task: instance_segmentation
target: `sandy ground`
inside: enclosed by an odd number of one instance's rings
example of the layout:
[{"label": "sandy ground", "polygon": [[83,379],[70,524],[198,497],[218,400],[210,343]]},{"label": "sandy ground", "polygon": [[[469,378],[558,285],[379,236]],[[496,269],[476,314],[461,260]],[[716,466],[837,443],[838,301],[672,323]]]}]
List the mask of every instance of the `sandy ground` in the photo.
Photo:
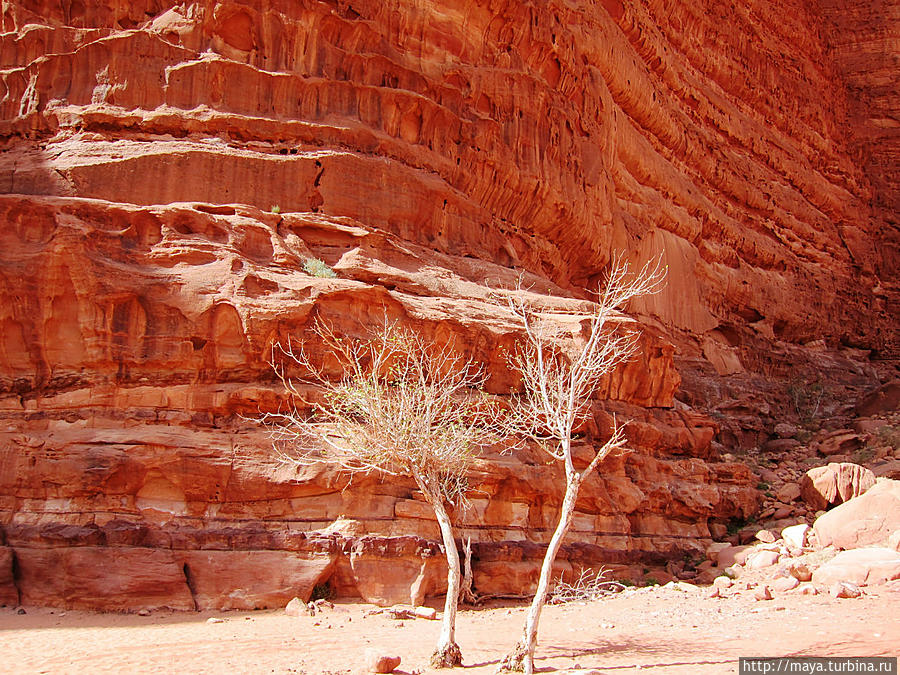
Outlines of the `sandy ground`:
[{"label": "sandy ground", "polygon": [[[439,631],[439,622],[420,619],[397,621],[383,615],[367,616],[373,606],[340,603],[315,617],[290,618],[282,611],[179,613],[155,613],[147,617],[30,608],[24,616],[8,608],[0,609],[0,672],[21,673],[360,673],[367,646],[403,656],[397,673],[437,673],[426,665]],[[657,588],[634,590],[593,602],[547,607],[542,620],[536,666],[545,673],[657,673],[666,675],[706,673],[736,673],[738,656],[896,656],[900,651],[900,591],[875,589],[866,598],[837,600],[827,596],[783,596],[771,601],[755,601],[749,592],[742,597],[707,599],[705,589],[689,592]],[[524,606],[495,606],[476,610],[464,609],[458,619],[458,639],[466,665],[456,673],[493,673],[500,658],[518,638],[525,612]],[[223,622],[209,623],[211,617],[222,618]]]}]

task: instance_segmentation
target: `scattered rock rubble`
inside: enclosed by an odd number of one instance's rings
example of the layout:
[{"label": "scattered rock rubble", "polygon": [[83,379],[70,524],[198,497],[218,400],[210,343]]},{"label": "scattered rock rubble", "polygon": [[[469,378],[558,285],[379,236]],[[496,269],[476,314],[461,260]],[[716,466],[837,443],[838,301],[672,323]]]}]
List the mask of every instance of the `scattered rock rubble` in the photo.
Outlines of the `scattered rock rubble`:
[{"label": "scattered rock rubble", "polygon": [[771,520],[755,530],[751,541],[746,536],[747,527],[728,541],[711,543],[706,552],[707,561],[698,566],[697,583],[711,583],[709,597],[722,598],[751,592],[758,601],[766,601],[786,593],[811,594],[829,593],[833,598],[855,598],[865,594],[870,587],[885,584],[900,585],[900,481],[877,476],[863,466],[843,461],[812,468],[800,476],[794,466],[779,467],[779,471],[763,470],[760,477],[781,482],[775,494],[795,496],[791,512],[795,516],[793,522],[776,516],[786,505],[768,508]]}]

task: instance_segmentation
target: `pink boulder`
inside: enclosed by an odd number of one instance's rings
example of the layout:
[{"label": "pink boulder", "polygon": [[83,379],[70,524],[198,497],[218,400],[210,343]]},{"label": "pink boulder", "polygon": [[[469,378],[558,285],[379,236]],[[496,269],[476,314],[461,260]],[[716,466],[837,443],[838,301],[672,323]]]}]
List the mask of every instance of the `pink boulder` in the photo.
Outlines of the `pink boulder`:
[{"label": "pink boulder", "polygon": [[365,654],[366,668],[367,672],[374,673],[391,673],[400,665],[401,657],[397,656],[386,655],[374,649],[367,649]]},{"label": "pink boulder", "polygon": [[869,469],[852,463],[830,463],[826,466],[810,469],[801,479],[800,486],[802,498],[811,509],[816,510],[826,509],[830,505],[838,505],[860,495],[870,488],[875,484],[875,476]]},{"label": "pink boulder", "polygon": [[761,550],[754,553],[747,558],[746,564],[749,569],[761,569],[775,564],[779,558],[779,553],[776,551]]},{"label": "pink boulder", "polygon": [[285,608],[285,614],[292,617],[308,616],[313,614],[305,602],[304,602],[299,598],[295,597],[289,602],[288,602]]},{"label": "pink boulder", "polygon": [[768,585],[763,585],[754,592],[754,596],[755,600],[759,601],[763,601],[772,600],[773,596],[770,589]]},{"label": "pink boulder", "polygon": [[829,593],[836,598],[856,598],[861,597],[862,593],[858,586],[850,582],[838,581],[831,586]]},{"label": "pink boulder", "polygon": [[811,528],[805,523],[795,525],[784,528],[781,532],[781,535],[787,545],[793,548],[802,549],[807,543],[807,537]]},{"label": "pink boulder", "polygon": [[842,581],[850,582],[857,585],[871,585],[882,584],[895,579],[900,579],[900,553],[889,548],[864,548],[841,552],[830,561],[821,566],[813,572],[813,582],[817,584],[830,585]]},{"label": "pink boulder", "polygon": [[717,563],[719,567],[724,568],[729,567],[736,564],[739,565],[744,563],[748,555],[754,552],[754,548],[749,546],[729,546],[718,551],[717,556]]},{"label": "pink boulder", "polygon": [[831,545],[840,549],[850,549],[879,544],[887,540],[896,530],[900,529],[900,481],[880,478],[875,485],[864,494],[841,505],[825,513],[815,521],[814,530],[819,547],[825,547]]},{"label": "pink boulder", "polygon": [[775,580],[772,585],[772,589],[777,592],[786,592],[797,588],[800,584],[799,580],[792,576],[782,577]]}]

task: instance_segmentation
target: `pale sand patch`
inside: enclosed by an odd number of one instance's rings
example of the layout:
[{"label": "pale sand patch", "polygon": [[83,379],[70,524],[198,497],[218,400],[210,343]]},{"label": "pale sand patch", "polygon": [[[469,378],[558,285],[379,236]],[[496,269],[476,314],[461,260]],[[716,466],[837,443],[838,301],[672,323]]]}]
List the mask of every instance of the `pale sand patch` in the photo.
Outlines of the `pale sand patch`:
[{"label": "pale sand patch", "polygon": [[[365,616],[372,606],[342,603],[315,617],[290,618],[281,611],[180,613],[156,613],[147,617],[30,608],[25,616],[7,608],[0,609],[0,651],[4,673],[355,673],[362,669],[365,647],[374,646],[403,657],[399,672],[435,672],[426,665],[439,631],[438,621],[416,620],[395,621],[384,616]],[[687,593],[657,588],[595,602],[547,607],[542,621],[537,665],[543,672],[656,673],[668,675],[736,673],[738,656],[835,655],[895,656],[900,650],[900,592],[875,589],[877,595],[855,600],[836,600],[826,596],[785,596],[761,603],[748,596],[707,600],[703,591]],[[457,635],[467,667],[457,673],[492,674],[499,659],[518,637],[524,616],[523,606],[461,611]],[[211,615],[225,619],[223,623],[206,623]]]}]

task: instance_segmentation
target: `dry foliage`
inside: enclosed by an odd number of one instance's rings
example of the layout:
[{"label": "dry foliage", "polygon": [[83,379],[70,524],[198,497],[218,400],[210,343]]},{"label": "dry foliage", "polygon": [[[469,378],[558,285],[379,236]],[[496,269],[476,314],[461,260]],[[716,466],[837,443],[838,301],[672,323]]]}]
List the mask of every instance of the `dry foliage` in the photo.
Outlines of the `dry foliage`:
[{"label": "dry foliage", "polygon": [[[353,341],[337,336],[332,329],[318,322],[313,331],[344,369],[343,376],[332,381],[313,365],[302,346],[277,345],[273,353],[273,368],[292,396],[288,409],[263,415],[262,421],[268,427],[284,460],[297,466],[323,462],[349,471],[411,477],[435,512],[441,533],[448,564],[448,586],[442,628],[432,662],[437,668],[461,664],[461,654],[455,639],[455,620],[460,590],[460,564],[450,517],[444,502],[459,503],[465,500],[468,470],[480,447],[496,438],[491,421],[497,416],[488,398],[480,392],[486,376],[474,363],[448,348],[439,348],[412,331],[387,324],[368,340]],[[286,375],[286,362],[309,374],[304,382],[316,384],[322,393],[322,399],[310,402],[301,395],[300,382]]]},{"label": "dry foliage", "polygon": [[617,593],[625,589],[625,585],[613,580],[607,579],[608,570],[601,568],[596,571],[586,568],[580,572],[579,576],[571,581],[565,581],[561,575],[550,594],[548,600],[548,604],[563,604],[580,601],[593,601],[609,595]]},{"label": "dry foliage", "polygon": [[641,333],[637,330],[609,320],[631,299],[658,292],[662,287],[666,271],[657,260],[644,265],[640,271],[631,276],[628,263],[614,262],[605,284],[599,291],[594,310],[587,318],[587,338],[581,343],[562,344],[552,328],[552,321],[545,320],[519,286],[515,292],[500,295],[500,301],[513,314],[525,331],[525,339],[510,361],[511,367],[521,373],[523,393],[514,399],[514,414],[508,418],[508,431],[525,435],[542,444],[542,448],[555,459],[565,462],[567,473],[573,469],[567,451],[573,430],[585,420],[589,412],[593,395],[602,379],[613,371],[618,365],[631,359],[636,354]]},{"label": "dry foliage", "polygon": [[[475,364],[447,348],[438,348],[411,331],[388,324],[367,340],[350,341],[336,336],[331,328],[317,322],[314,332],[323,340],[330,355],[340,361],[345,373],[337,382],[329,379],[312,363],[304,349],[293,344],[274,345],[272,367],[292,396],[288,409],[262,415],[283,459],[294,464],[328,463],[347,471],[413,477],[428,499],[440,497],[455,504],[465,497],[467,471],[480,446],[496,438],[490,427],[492,404],[481,392],[485,376]],[[313,383],[321,389],[321,400],[308,401],[300,390],[303,383]],[[290,378],[286,375],[286,362],[309,374],[305,379]]]}]

